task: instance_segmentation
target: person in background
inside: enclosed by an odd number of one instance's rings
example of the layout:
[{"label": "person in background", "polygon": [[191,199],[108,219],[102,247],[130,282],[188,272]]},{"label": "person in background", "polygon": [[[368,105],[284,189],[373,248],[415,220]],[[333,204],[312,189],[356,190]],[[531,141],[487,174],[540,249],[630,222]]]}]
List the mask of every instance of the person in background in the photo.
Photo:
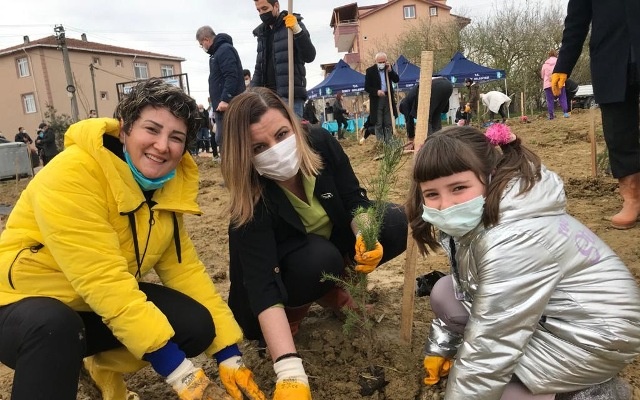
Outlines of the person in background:
[{"label": "person in background", "polygon": [[347,121],[346,116],[348,116],[348,111],[344,107],[342,103],[343,96],[342,92],[338,92],[334,101],[333,105],[333,109],[334,117],[337,123],[337,132],[339,140],[345,139],[344,133],[347,129],[348,125]]},{"label": "person in background", "polygon": [[307,375],[294,343],[294,338],[313,301],[337,312],[344,307],[353,308],[357,307],[348,292],[330,281],[323,281],[323,273],[342,277],[353,264],[357,273],[370,273],[379,265],[399,255],[405,250],[407,235],[406,218],[401,208],[392,204],[387,205],[378,242],[374,250],[366,251],[356,226],[354,213],[359,207],[368,208],[372,204],[358,180],[342,147],[322,128],[302,126],[294,113],[275,92],[264,88],[253,88],[239,96],[231,103],[225,130],[233,133],[223,145],[222,173],[230,195],[228,212],[231,220],[229,231],[230,277],[229,305],[248,339],[263,340],[273,361],[277,379],[274,398],[304,400],[311,398]]},{"label": "person in background", "polygon": [[575,96],[577,93],[579,86],[575,81],[571,79],[567,79],[564,88],[566,93],[568,110],[571,112],[573,108],[573,100]]},{"label": "person in background", "polygon": [[[264,396],[253,380],[251,371],[244,366],[238,344],[244,337],[227,304],[216,289],[186,230],[183,214],[201,215],[197,202],[198,169],[192,157],[186,154],[189,143],[195,140],[198,110],[195,101],[179,88],[157,79],[141,81],[116,107],[116,119],[106,118],[85,119],[71,126],[65,135],[65,150],[40,171],[28,185],[12,211],[0,238],[0,271],[6,279],[0,280],[0,363],[15,369],[12,392],[13,400],[41,399],[76,400],[78,380],[83,363],[106,400],[128,399],[123,373],[136,371],[149,364],[173,389],[181,400],[207,400],[229,398],[188,359],[203,352],[217,359],[221,381],[233,399],[265,400]],[[153,269],[163,284],[141,281]]]},{"label": "person in background", "polygon": [[314,103],[314,101],[310,99],[308,99],[305,104],[303,116],[303,119],[307,121],[312,125],[316,125],[319,121],[316,115],[316,111]]},{"label": "person in background", "polygon": [[619,192],[623,199],[622,209],[611,218],[611,226],[616,229],[629,229],[635,226],[640,213],[640,127],[639,104],[640,82],[640,26],[636,18],[640,13],[640,3],[636,0],[615,0],[604,2],[593,0],[569,0],[559,57],[552,75],[552,87],[555,95],[560,93],[579,58],[587,35],[591,31],[590,44],[591,73],[594,95],[602,113],[603,130],[612,174],[619,182]]},{"label": "person in background", "polygon": [[551,87],[551,76],[557,61],[558,52],[555,49],[548,52],[549,57],[543,64],[541,71],[541,77],[543,81],[543,88],[546,98],[548,113],[548,118],[551,120],[555,118],[554,112],[555,100],[557,98],[563,111],[563,115],[565,118],[569,118],[569,111],[567,95],[564,86],[561,90],[559,96],[555,96]]},{"label": "person in background", "polygon": [[[428,134],[436,132],[442,129],[442,114],[449,111],[449,99],[453,92],[453,85],[448,79],[441,77],[432,77],[431,93],[429,107]],[[411,150],[414,150],[415,126],[415,120],[418,116],[419,82],[411,88],[403,100],[399,103],[399,111],[405,116],[408,143],[404,146]]]},{"label": "person in background", "polygon": [[250,70],[246,69],[243,69],[243,76],[245,85],[245,89],[248,90],[250,86],[251,80],[251,74]]},{"label": "person in background", "polygon": [[26,144],[29,150],[32,168],[38,167],[40,162],[37,148],[35,146],[33,141],[29,135],[23,127],[19,127],[18,133],[15,135],[14,142],[22,142]]},{"label": "person in background", "polygon": [[218,145],[215,138],[217,130],[215,119],[215,111],[211,103],[211,99],[212,98],[208,97],[208,107],[206,110],[208,114],[209,126],[211,127],[210,142],[213,159],[214,162],[220,162],[219,150]]},{"label": "person in background", "polygon": [[196,33],[196,39],[204,51],[210,55],[209,62],[210,75],[209,76],[209,94],[215,114],[216,131],[215,136],[215,141],[218,147],[223,145],[223,136],[224,114],[228,107],[229,102],[236,96],[245,90],[242,65],[237,51],[233,46],[232,38],[228,35],[224,33],[215,34],[213,30],[210,26],[201,26]]},{"label": "person in background", "polygon": [[294,75],[293,79],[294,91],[293,107],[297,115],[302,119],[304,102],[307,98],[305,63],[310,63],[314,61],[316,56],[316,49],[311,41],[309,32],[303,22],[303,18],[298,14],[292,14],[284,10],[280,10],[280,4],[278,0],[253,0],[262,23],[252,31],[257,40],[257,53],[255,69],[251,83],[252,87],[266,87],[273,90],[287,102],[289,94],[288,47],[288,30],[293,31],[294,43]]},{"label": "person in background", "polygon": [[451,274],[437,280],[430,293],[430,303],[435,316],[429,331],[423,364],[426,372],[425,385],[433,385],[448,374],[444,398],[448,400],[488,399],[515,400],[537,400],[630,399],[630,389],[615,376],[640,354],[640,291],[633,276],[621,260],[598,236],[567,213],[565,191],[560,177],[541,164],[540,158],[524,146],[505,124],[493,124],[485,134],[472,127],[451,127],[429,136],[416,157],[406,209],[413,236],[422,255],[443,249],[451,264]]},{"label": "person in background", "polygon": [[509,106],[511,102],[511,98],[505,94],[499,91],[488,91],[490,92],[479,94],[483,104],[488,108],[491,122],[494,121],[495,115],[497,112],[501,116],[503,125],[506,121],[507,117],[507,111]]},{"label": "person in background", "polygon": [[199,124],[197,135],[197,150],[196,155],[201,151],[208,153],[211,153],[210,146],[211,148],[211,127],[210,123],[209,114],[204,108],[203,104],[198,104],[198,113],[197,120]]},{"label": "person in background", "polygon": [[[365,78],[365,91],[369,94],[370,106],[370,113],[369,118],[370,124],[375,126],[376,137],[379,143],[386,143],[390,140],[393,133],[392,126],[392,118],[397,118],[397,110],[393,87],[392,83],[399,83],[399,76],[387,61],[387,55],[382,52],[378,52],[375,57],[376,64],[366,69]],[[391,96],[391,107],[389,104],[389,96]],[[387,76],[388,74],[389,87],[387,87]]]},{"label": "person in background", "polygon": [[91,109],[90,111],[89,109],[89,113],[88,118],[96,118],[98,117],[97,113],[95,109]]},{"label": "person in background", "polygon": [[56,137],[55,133],[51,127],[47,123],[43,122],[38,127],[41,132],[38,136],[35,141],[36,147],[40,146],[41,150],[42,163],[45,167],[59,152],[56,141]]},{"label": "person in background", "polygon": [[465,112],[467,112],[468,116],[466,120],[466,124],[470,125],[472,121],[478,118],[478,109],[480,98],[479,91],[479,87],[474,80],[470,78],[465,78],[465,85],[468,89],[468,96],[466,105],[470,108],[467,110],[465,106]]}]

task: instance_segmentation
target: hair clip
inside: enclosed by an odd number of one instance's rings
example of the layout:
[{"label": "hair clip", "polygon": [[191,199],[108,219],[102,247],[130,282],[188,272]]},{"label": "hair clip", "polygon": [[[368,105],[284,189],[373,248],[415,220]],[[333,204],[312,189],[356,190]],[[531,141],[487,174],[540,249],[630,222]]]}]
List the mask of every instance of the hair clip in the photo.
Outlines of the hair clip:
[{"label": "hair clip", "polygon": [[492,125],[486,130],[485,135],[489,141],[493,146],[497,145],[501,146],[512,142],[516,140],[516,135],[512,133],[510,129],[507,125],[497,123]]}]

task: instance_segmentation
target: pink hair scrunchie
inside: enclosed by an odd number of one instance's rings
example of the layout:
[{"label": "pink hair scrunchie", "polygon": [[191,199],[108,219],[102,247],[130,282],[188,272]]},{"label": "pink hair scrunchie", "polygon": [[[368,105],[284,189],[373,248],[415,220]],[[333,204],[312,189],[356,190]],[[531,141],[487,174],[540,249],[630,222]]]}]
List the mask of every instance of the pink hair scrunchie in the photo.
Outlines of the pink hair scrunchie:
[{"label": "pink hair scrunchie", "polygon": [[507,125],[497,123],[492,125],[486,130],[485,135],[491,144],[495,146],[497,145],[500,146],[505,145],[512,142],[516,140],[516,135],[512,133],[510,129]]}]

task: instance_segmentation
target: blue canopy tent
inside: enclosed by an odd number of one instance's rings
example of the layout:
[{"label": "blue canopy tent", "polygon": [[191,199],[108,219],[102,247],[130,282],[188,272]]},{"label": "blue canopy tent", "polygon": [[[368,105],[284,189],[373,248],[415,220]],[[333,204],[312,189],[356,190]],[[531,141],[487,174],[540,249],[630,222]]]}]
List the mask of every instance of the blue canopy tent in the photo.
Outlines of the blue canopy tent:
[{"label": "blue canopy tent", "polygon": [[455,86],[459,87],[463,85],[466,78],[470,78],[478,83],[482,83],[504,79],[505,81],[505,92],[507,92],[507,87],[506,74],[504,70],[494,69],[477,64],[465,58],[460,52],[456,52],[450,62],[438,72],[433,75],[436,76],[443,76],[450,80]]},{"label": "blue canopy tent", "polygon": [[314,87],[306,92],[310,99],[314,99],[319,97],[330,96],[334,95],[336,92],[341,91],[344,95],[356,93],[363,91],[364,87],[365,76],[362,74],[352,69],[347,63],[342,60],[339,60],[334,69],[324,80]]},{"label": "blue canopy tent", "polygon": [[408,89],[414,86],[419,82],[420,76],[420,68],[414,64],[410,63],[408,59],[402,55],[400,55],[394,67],[399,76],[399,81],[397,85],[398,90],[403,90]]}]

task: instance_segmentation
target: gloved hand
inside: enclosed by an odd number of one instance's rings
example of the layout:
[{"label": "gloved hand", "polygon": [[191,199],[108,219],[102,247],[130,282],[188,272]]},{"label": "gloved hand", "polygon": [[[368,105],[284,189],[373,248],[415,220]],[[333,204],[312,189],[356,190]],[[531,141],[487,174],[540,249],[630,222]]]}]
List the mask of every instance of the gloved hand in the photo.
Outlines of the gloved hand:
[{"label": "gloved hand", "polygon": [[196,368],[190,360],[186,359],[167,377],[166,382],[171,385],[177,394],[180,400],[220,400],[218,399],[232,400],[223,389],[216,385],[208,379],[201,368]]},{"label": "gloved hand", "polygon": [[377,241],[374,249],[367,251],[362,235],[358,234],[356,238],[355,251],[355,256],[354,258],[357,264],[355,270],[362,273],[369,273],[373,271],[381,261],[383,254],[383,249],[381,244]]},{"label": "gloved hand", "polygon": [[427,375],[424,380],[425,385],[435,385],[439,381],[441,377],[447,376],[453,363],[452,360],[447,359],[443,357],[435,355],[427,355],[424,359],[423,364]]},{"label": "gloved hand", "polygon": [[295,357],[284,359],[275,363],[274,368],[277,378],[276,387],[274,393],[273,400],[311,400],[311,394],[308,382],[308,378],[304,369],[301,358]]},{"label": "gloved hand", "polygon": [[293,34],[297,34],[301,32],[302,30],[295,15],[291,14],[289,14],[284,17],[285,26],[293,31]]},{"label": "gloved hand", "polygon": [[553,73],[551,77],[551,86],[554,96],[558,96],[561,94],[561,90],[565,85],[567,78],[567,74],[565,73]]},{"label": "gloved hand", "polygon": [[220,378],[227,392],[235,400],[243,400],[243,395],[250,400],[266,400],[265,396],[254,381],[253,374],[244,364],[241,356],[233,356],[219,363],[219,372]]}]

